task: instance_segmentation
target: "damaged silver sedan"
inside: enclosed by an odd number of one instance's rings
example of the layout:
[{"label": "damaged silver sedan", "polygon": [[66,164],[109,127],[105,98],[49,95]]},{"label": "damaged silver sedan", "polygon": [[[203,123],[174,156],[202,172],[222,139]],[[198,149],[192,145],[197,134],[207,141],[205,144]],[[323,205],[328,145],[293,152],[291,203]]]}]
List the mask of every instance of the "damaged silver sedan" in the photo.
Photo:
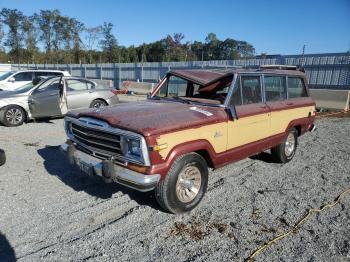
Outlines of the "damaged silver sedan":
[{"label": "damaged silver sedan", "polygon": [[23,122],[34,119],[63,116],[69,110],[81,108],[97,108],[109,105],[117,104],[119,101],[115,89],[107,89],[99,86],[94,82],[83,78],[65,77],[60,77],[52,77],[44,79],[35,79],[33,82],[12,91],[0,91],[0,122],[6,126],[18,126],[23,124]]}]

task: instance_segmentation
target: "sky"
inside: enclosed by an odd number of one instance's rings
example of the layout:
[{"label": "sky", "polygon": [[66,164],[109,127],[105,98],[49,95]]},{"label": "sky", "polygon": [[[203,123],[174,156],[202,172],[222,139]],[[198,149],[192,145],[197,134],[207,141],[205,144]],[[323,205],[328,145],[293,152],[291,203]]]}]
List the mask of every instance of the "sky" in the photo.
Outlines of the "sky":
[{"label": "sky", "polygon": [[239,1],[227,0],[132,0],[125,1],[113,0],[13,0],[0,0],[0,9],[5,7],[20,10],[26,15],[30,15],[43,9],[59,9],[63,15],[74,17],[90,28],[108,22],[113,23],[114,27],[113,31],[120,45],[126,46],[152,42],[163,38],[167,35],[179,32],[185,34],[185,41],[204,41],[207,34],[213,31],[221,41],[227,38],[247,41],[255,47],[257,54],[265,53],[270,54],[300,54],[305,43],[305,53],[325,53],[350,51],[350,0],[243,0]]}]

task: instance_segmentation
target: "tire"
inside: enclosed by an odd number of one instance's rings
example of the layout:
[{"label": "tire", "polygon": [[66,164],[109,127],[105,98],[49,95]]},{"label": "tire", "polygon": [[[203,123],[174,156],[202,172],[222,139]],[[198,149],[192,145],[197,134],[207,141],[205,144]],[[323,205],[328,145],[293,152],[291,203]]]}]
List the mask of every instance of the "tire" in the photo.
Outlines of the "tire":
[{"label": "tire", "polygon": [[190,153],[178,157],[172,165],[167,175],[157,186],[155,190],[155,194],[157,201],[162,208],[172,213],[183,213],[194,209],[201,201],[207,189],[208,183],[208,167],[206,161],[199,155],[195,153]]},{"label": "tire", "polygon": [[6,157],[5,153],[1,148],[0,151],[0,166],[4,165],[6,161]]},{"label": "tire", "polygon": [[95,99],[97,100],[93,100],[90,105],[90,108],[98,108],[103,107],[108,105],[106,102],[100,99]]},{"label": "tire", "polygon": [[24,111],[21,107],[14,105],[9,105],[11,106],[7,106],[3,111],[3,119],[1,120],[4,125],[9,127],[13,127],[22,125],[26,118],[25,112]]},{"label": "tire", "polygon": [[294,157],[296,150],[298,142],[298,133],[296,129],[292,128],[293,129],[289,130],[288,135],[284,142],[279,145],[275,147],[271,148],[271,152],[273,159],[277,162],[282,163],[286,163],[288,162]]}]

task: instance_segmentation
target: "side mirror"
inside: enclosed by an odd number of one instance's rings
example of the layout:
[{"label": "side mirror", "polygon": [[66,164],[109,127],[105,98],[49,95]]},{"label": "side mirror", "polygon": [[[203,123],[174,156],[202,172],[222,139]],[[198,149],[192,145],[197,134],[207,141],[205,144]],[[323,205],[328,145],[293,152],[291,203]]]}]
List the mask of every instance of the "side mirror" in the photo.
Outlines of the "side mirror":
[{"label": "side mirror", "polygon": [[38,85],[41,80],[41,78],[37,77],[33,79],[32,82],[33,86],[37,85],[37,83]]},{"label": "side mirror", "polygon": [[8,82],[14,83],[15,82],[15,78],[14,77],[10,77],[12,78],[8,79]]}]

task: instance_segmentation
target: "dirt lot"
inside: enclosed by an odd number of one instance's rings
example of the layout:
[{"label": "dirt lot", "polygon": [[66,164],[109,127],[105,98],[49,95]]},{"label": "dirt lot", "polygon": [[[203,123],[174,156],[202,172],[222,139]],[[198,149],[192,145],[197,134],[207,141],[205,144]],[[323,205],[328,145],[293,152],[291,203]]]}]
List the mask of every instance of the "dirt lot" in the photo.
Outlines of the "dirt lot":
[{"label": "dirt lot", "polygon": [[[41,259],[51,261],[113,260],[122,261],[213,261],[244,260],[256,249],[267,241],[290,228],[312,207],[318,207],[333,200],[343,190],[350,187],[350,118],[323,118],[317,121],[318,131],[302,136],[295,158],[287,165],[271,163],[268,153],[256,158],[244,160],[211,173],[208,192],[200,206],[190,213],[177,216],[162,212],[151,193],[145,194],[123,188],[115,184],[104,184],[99,178],[91,178],[71,170],[57,148],[65,139],[62,119],[29,124],[16,128],[0,127],[0,147],[6,150],[8,160],[6,165],[0,168],[0,260],[16,258],[20,261],[37,261]],[[256,261],[350,261],[350,195],[345,195],[340,204],[313,216],[303,224],[299,231],[278,242],[256,257]]]}]

